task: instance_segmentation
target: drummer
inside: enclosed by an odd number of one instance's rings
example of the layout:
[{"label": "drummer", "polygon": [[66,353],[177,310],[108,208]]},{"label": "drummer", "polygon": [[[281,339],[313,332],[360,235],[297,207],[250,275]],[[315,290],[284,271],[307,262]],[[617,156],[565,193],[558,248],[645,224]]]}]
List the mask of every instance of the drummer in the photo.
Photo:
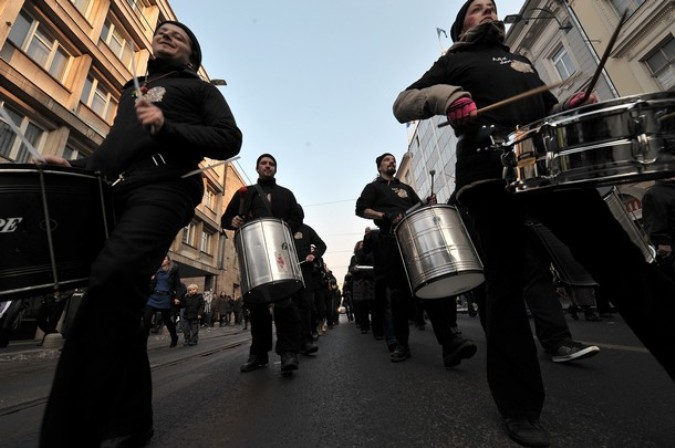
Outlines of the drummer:
[{"label": "drummer", "polygon": [[[421,201],[413,188],[396,178],[396,159],[391,153],[384,153],[375,159],[379,175],[374,181],[366,185],[356,203],[356,215],[368,219],[373,219],[375,224],[380,228],[378,244],[381,252],[375,261],[375,269],[384,273],[390,294],[394,335],[398,344],[390,356],[391,362],[402,362],[412,357],[409,345],[409,319],[413,316],[414,302],[396,240],[393,232],[395,225],[403,219],[406,211],[416,205],[421,205]],[[453,327],[456,320],[452,317],[456,310],[456,299],[452,298],[428,300],[423,302],[438,342],[442,347],[443,362],[446,367],[455,367],[464,359],[472,357],[478,350],[473,342],[459,336]],[[426,200],[426,204],[436,204],[436,196],[432,193]]]},{"label": "drummer", "polygon": [[[152,384],[144,330],[140,324],[144,306],[147,300],[149,279],[169,251],[177,233],[190,222],[203,196],[204,188],[201,176],[181,176],[196,169],[203,158],[228,159],[240,152],[242,137],[227,103],[216,87],[202,80],[199,73],[202,57],[199,43],[193,32],[181,22],[166,21],[157,26],[152,39],[152,55],[138,89],[131,80],[123,86],[115,120],[106,138],[92,156],[72,162],[74,166],[102,173],[114,183],[116,225],[92,265],[87,290],[70,329],[62,351],[44,416],[40,443],[40,447],[87,446],[141,446],[153,436]],[[44,155],[45,163],[67,166],[72,164],[56,155]]]},{"label": "drummer", "polygon": [[[247,222],[259,218],[271,217],[284,220],[289,226],[293,234],[299,230],[303,220],[296,198],[292,192],[276,183],[277,161],[271,154],[261,154],[256,161],[256,170],[259,176],[257,183],[235,193],[231,199],[221,220],[221,227],[231,230],[238,229]],[[301,323],[299,311],[294,301],[290,297],[274,303],[274,319],[277,331],[276,351],[281,357],[281,373],[289,373],[298,369],[299,365],[297,356],[301,349]],[[248,360],[240,366],[240,372],[249,372],[269,364],[268,353],[273,347],[272,320],[268,303],[247,303],[250,314],[252,340]]]},{"label": "drummer", "polygon": [[[509,193],[502,178],[501,149],[490,149],[490,129],[499,137],[521,125],[540,120],[553,112],[558,100],[549,92],[530,96],[484,113],[478,113],[481,108],[544,85],[531,62],[523,56],[511,53],[504,43],[504,23],[498,20],[495,2],[491,0],[469,0],[462,5],[451,29],[451,36],[455,44],[417,81],[400,93],[393,106],[395,117],[402,123],[438,115],[446,116],[459,138],[456,150],[456,188],[458,201],[466,207],[473,219],[483,252],[488,294],[486,312],[487,366],[488,382],[509,436],[518,443],[529,446],[549,446],[549,436],[539,421],[544,399],[544,390],[536,352],[523,300],[523,270],[526,233],[525,217],[528,213],[540,220],[563,241],[599,284],[636,334],[669,373],[675,379],[675,329],[670,321],[675,312],[675,285],[653,266],[647,264],[639,249],[632,243],[594,188],[554,191],[549,194],[529,193]],[[576,93],[563,103],[562,110],[597,101],[596,96]]]}]

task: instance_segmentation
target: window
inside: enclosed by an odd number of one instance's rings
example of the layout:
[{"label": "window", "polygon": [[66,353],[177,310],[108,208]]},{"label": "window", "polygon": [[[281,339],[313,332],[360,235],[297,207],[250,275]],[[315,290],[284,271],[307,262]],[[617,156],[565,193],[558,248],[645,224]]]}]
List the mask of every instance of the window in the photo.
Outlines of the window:
[{"label": "window", "polygon": [[201,235],[200,250],[201,251],[210,254],[211,250],[212,234],[206,231],[202,231]]},{"label": "window", "polygon": [[204,203],[207,208],[212,209],[213,209],[214,201],[214,195],[213,191],[209,188],[206,188],[204,194]]},{"label": "window", "polygon": [[86,79],[81,98],[82,103],[83,103],[89,107],[97,114],[110,123],[113,119],[117,108],[117,102],[110,93],[97,79],[90,75]]},{"label": "window", "polygon": [[188,245],[192,245],[192,237],[194,226],[193,222],[188,224],[188,225],[183,228],[182,242]]},{"label": "window", "polygon": [[69,63],[72,57],[61,45],[61,44],[48,33],[43,25],[38,21],[29,16],[22,11],[17,18],[7,39],[24,52],[39,65],[50,73],[50,75],[60,81],[64,80]]},{"label": "window", "polygon": [[133,55],[131,40],[123,31],[123,27],[118,27],[109,17],[104,24],[101,35],[101,39],[109,46],[112,51],[122,62],[127,68],[131,68],[131,64]]},{"label": "window", "polygon": [[75,146],[69,143],[65,147],[63,151],[63,158],[67,160],[75,160],[84,158],[86,153],[85,151],[79,149]]},{"label": "window", "polygon": [[628,16],[632,15],[646,0],[611,0],[612,3],[617,11],[621,14],[626,10],[628,10]]},{"label": "window", "polygon": [[645,62],[651,72],[664,89],[665,90],[669,90],[675,86],[675,70],[673,67],[673,63],[675,60],[675,40],[672,35],[670,38],[645,60]]},{"label": "window", "polygon": [[553,55],[551,59],[562,81],[569,78],[570,76],[576,72],[576,68],[575,68],[573,63],[564,46],[560,46],[556,52]]},{"label": "window", "polygon": [[[31,155],[28,148],[14,132],[9,125],[0,116],[0,156],[17,163],[25,163],[29,162]],[[44,132],[44,130],[32,123],[28,119],[4,104],[0,104],[6,111],[14,123],[20,130],[28,141],[35,147],[38,145]]]},{"label": "window", "polygon": [[88,17],[93,0],[70,0],[73,5],[77,8],[84,17]]}]

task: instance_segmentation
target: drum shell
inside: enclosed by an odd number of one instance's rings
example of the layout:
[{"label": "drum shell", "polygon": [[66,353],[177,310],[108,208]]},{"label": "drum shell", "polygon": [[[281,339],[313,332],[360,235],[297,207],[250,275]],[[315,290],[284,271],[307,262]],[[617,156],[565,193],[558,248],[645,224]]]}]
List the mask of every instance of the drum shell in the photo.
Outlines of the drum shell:
[{"label": "drum shell", "polygon": [[267,303],[279,301],[288,298],[303,287],[303,279],[294,242],[288,224],[279,219],[271,218],[261,218],[245,224],[235,233],[234,241],[239,261],[241,288],[243,300],[249,303]]},{"label": "drum shell", "polygon": [[418,209],[408,215],[395,227],[395,234],[411,289],[419,299],[435,299],[457,295],[475,288],[484,281],[483,267],[458,211],[455,207],[447,205],[434,205]]},{"label": "drum shell", "polygon": [[672,176],[675,172],[675,92],[660,92],[651,94],[630,96],[584,106],[547,117],[542,121],[523,126],[510,135],[507,146],[511,146],[518,164],[516,179],[507,179],[510,189],[519,192],[549,188],[562,188],[586,186],[603,186],[650,180]]},{"label": "drum shell", "polygon": [[103,246],[114,225],[114,216],[110,189],[100,176],[79,169],[27,164],[0,164],[0,225],[0,254],[0,300],[7,300],[75,289],[87,285],[91,265]]}]

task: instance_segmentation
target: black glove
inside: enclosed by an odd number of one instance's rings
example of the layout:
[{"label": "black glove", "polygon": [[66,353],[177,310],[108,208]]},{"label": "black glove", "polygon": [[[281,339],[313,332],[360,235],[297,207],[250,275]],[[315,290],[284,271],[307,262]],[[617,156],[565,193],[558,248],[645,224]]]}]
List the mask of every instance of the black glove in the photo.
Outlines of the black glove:
[{"label": "black glove", "polygon": [[385,223],[390,224],[394,224],[400,221],[401,215],[401,213],[397,212],[385,212],[383,217],[382,219]]}]

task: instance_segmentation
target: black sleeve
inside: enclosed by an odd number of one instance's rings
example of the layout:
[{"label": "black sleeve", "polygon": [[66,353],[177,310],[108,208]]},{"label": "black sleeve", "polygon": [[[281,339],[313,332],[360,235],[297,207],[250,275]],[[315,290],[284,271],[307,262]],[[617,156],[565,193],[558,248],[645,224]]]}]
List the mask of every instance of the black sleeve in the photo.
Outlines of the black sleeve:
[{"label": "black sleeve", "polygon": [[356,201],[355,214],[360,217],[364,218],[364,212],[366,208],[373,208],[376,200],[376,192],[375,187],[373,183],[368,183],[364,188],[360,196]]},{"label": "black sleeve", "polygon": [[315,245],[315,257],[320,258],[325,254],[327,247],[325,243],[319,236],[313,228],[306,226],[311,230],[311,234],[310,243]]},{"label": "black sleeve", "polygon": [[225,229],[232,230],[236,230],[231,224],[233,218],[238,215],[241,199],[239,191],[236,191],[232,197],[224,213],[221,218],[221,227]]}]

